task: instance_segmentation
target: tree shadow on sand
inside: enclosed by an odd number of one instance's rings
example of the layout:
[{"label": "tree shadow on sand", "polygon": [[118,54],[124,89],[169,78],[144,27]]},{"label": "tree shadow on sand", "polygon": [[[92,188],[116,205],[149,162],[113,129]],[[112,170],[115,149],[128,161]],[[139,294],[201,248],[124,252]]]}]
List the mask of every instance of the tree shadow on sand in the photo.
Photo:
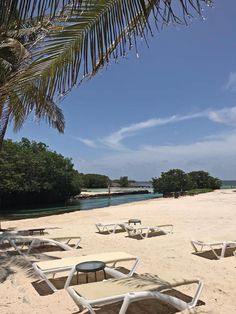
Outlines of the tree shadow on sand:
[{"label": "tree shadow on sand", "polygon": [[31,278],[38,279],[38,276],[33,269],[32,264],[34,262],[41,260],[55,259],[55,257],[51,257],[43,254],[36,254],[28,256],[23,256],[19,255],[14,252],[1,252],[0,259],[0,283],[2,283],[7,280],[8,277],[16,272],[17,268],[22,270],[25,272],[26,276]]}]

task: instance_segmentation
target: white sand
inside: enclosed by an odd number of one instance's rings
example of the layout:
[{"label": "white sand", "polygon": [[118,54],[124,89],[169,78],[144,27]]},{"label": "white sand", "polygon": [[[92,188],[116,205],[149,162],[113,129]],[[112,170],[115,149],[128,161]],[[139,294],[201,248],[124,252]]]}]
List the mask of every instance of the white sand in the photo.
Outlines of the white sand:
[{"label": "white sand", "polygon": [[[125,251],[141,257],[141,263],[138,268],[139,273],[149,272],[157,274],[164,279],[170,277],[177,278],[201,278],[205,283],[201,299],[205,304],[196,308],[197,313],[231,314],[236,313],[236,260],[233,256],[218,260],[213,260],[194,255],[189,240],[196,239],[210,241],[229,239],[236,240],[236,193],[231,190],[221,190],[192,197],[184,197],[177,199],[163,199],[151,200],[99,209],[77,212],[34,219],[4,222],[3,228],[12,227],[20,229],[27,228],[47,227],[51,228],[57,227],[62,229],[49,229],[50,234],[55,235],[78,234],[82,236],[81,247],[77,254],[82,255],[102,252],[117,251]],[[27,276],[25,270],[21,267],[11,266],[16,271],[0,287],[0,314],[51,313],[77,313],[78,309],[64,289],[50,295],[40,296],[32,285],[37,279]],[[130,218],[137,218],[142,220],[143,225],[166,224],[171,222],[174,226],[174,233],[163,236],[157,236],[142,240],[128,238],[124,232],[110,235],[103,235],[96,233],[94,222],[107,222],[126,221]],[[166,314],[180,313],[178,311],[151,300],[130,305],[128,313],[139,314],[151,313]],[[119,304],[100,307],[96,313],[118,313]],[[71,252],[56,252],[58,256],[68,256],[75,253]],[[186,294],[191,294],[186,289]],[[54,254],[45,253],[49,256]]]}]

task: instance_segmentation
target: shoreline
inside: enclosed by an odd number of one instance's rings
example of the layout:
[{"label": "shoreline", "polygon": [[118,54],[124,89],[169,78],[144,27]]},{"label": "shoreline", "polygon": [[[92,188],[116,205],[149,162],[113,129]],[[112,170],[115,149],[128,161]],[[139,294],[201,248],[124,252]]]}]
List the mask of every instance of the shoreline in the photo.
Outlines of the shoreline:
[{"label": "shoreline", "polygon": [[[33,208],[30,207],[25,209],[25,212],[29,211],[28,218],[26,213],[20,216],[20,212],[18,218],[14,219],[9,219],[9,217],[5,215],[1,215],[0,211],[0,220],[4,221],[21,220],[29,219],[34,218],[49,217],[69,213],[80,211],[87,211],[115,206],[118,206],[124,204],[130,204],[155,199],[159,199],[163,197],[158,194],[150,193],[136,193],[132,194],[128,193],[129,194],[118,195],[116,194],[112,195],[113,197],[139,195],[153,195],[155,196],[145,199],[139,200],[133,199],[135,200],[127,200],[123,202],[111,204],[114,198],[108,198],[107,196],[101,195],[101,197],[95,197],[79,199],[75,200],[71,202],[67,202],[67,204],[63,206],[63,204],[55,206],[47,207],[48,206],[43,207],[39,207]],[[75,202],[86,201],[96,201],[96,199],[100,200],[103,199],[110,204],[103,206],[98,206],[92,205],[92,207],[84,208],[79,208],[80,204]],[[11,212],[12,210],[12,215],[17,215],[17,209],[16,208],[12,209],[5,209],[4,212]],[[30,210],[35,210],[39,210],[39,214],[37,216],[36,214],[30,217]],[[48,212],[43,215],[40,214],[40,212],[43,212],[44,210]],[[19,212],[22,210],[20,207]],[[27,217],[22,217],[25,215]]]},{"label": "shoreline", "polygon": [[134,190],[130,191],[115,191],[108,193],[110,192],[99,192],[83,191],[78,195],[72,198],[71,201],[76,200],[85,199],[89,199],[103,197],[116,196],[129,195],[146,194],[150,194],[152,193],[147,190]]}]

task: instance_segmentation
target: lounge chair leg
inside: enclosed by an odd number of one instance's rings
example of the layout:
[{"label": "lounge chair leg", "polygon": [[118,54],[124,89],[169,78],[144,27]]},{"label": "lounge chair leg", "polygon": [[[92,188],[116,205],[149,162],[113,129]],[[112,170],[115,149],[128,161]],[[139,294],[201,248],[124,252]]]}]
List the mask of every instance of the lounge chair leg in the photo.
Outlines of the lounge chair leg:
[{"label": "lounge chair leg", "polygon": [[80,296],[79,298],[77,294],[72,287],[68,287],[67,290],[67,291],[74,301],[78,307],[80,311],[84,309],[82,308],[85,307],[90,313],[91,314],[96,314],[91,305],[86,301],[82,298]]},{"label": "lounge chair leg", "polygon": [[75,265],[71,270],[66,280],[64,287],[65,289],[69,287],[72,280],[75,272],[76,270],[75,269]]},{"label": "lounge chair leg", "polygon": [[227,243],[225,242],[224,242],[222,247],[221,254],[219,258],[219,259],[224,257],[225,256],[225,252],[227,247]]},{"label": "lounge chair leg", "polygon": [[129,295],[126,295],[123,302],[119,312],[119,314],[125,314],[130,304],[130,299]]},{"label": "lounge chair leg", "polygon": [[104,269],[103,271],[104,275],[104,279],[106,279],[106,273]]},{"label": "lounge chair leg", "polygon": [[26,254],[28,255],[34,246],[34,245],[36,241],[34,239],[29,246],[29,247]]},{"label": "lounge chair leg", "polygon": [[[221,255],[220,256],[216,253],[215,249],[210,245],[211,246],[208,246],[216,257],[217,259],[221,259],[219,258],[224,257],[225,249],[224,250],[222,246]],[[223,257],[222,255],[223,253]]]},{"label": "lounge chair leg", "polygon": [[189,308],[192,308],[196,306],[203,288],[203,282],[199,280],[196,292],[192,300],[189,304]]},{"label": "lounge chair leg", "polygon": [[133,266],[130,271],[128,275],[128,277],[133,276],[134,272],[135,272],[137,267],[140,262],[140,258],[138,257],[137,257]]},{"label": "lounge chair leg", "polygon": [[194,242],[192,241],[190,241],[191,244],[193,248],[196,253],[198,252],[198,250]]},{"label": "lounge chair leg", "polygon": [[75,249],[78,249],[79,247],[79,245],[81,241],[81,237],[78,237],[78,240],[75,246]]}]

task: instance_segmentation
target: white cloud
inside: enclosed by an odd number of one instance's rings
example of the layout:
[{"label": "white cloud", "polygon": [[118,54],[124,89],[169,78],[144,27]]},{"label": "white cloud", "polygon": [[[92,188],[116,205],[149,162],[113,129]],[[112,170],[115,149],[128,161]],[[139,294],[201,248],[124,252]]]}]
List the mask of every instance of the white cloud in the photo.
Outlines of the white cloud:
[{"label": "white cloud", "polygon": [[227,124],[232,125],[236,125],[236,107],[231,107],[233,108],[226,108],[216,111],[210,111],[208,115],[209,119],[212,121],[219,123]]},{"label": "white cloud", "polygon": [[81,138],[78,138],[79,142],[80,141],[87,146],[93,148],[97,148],[97,145],[93,140]]},{"label": "white cloud", "polygon": [[224,89],[227,90],[232,91],[236,91],[236,72],[231,72],[229,75],[229,76],[228,80],[224,86]]},{"label": "white cloud", "polygon": [[213,122],[218,123],[230,125],[236,125],[236,107],[231,107],[227,108],[223,108],[219,110],[212,110],[208,109],[194,114],[184,115],[182,116],[178,115],[174,115],[169,117],[163,118],[157,118],[151,119],[137,123],[130,124],[129,126],[121,127],[118,131],[114,132],[109,135],[95,141],[96,140],[85,139],[79,138],[79,140],[89,147],[96,148],[100,147],[107,148],[111,149],[115,151],[130,151],[130,149],[124,146],[122,142],[124,139],[138,134],[143,130],[165,125],[170,124],[177,123],[189,120],[200,118],[205,118]]},{"label": "white cloud", "polygon": [[159,176],[162,171],[166,171],[171,168],[180,168],[185,171],[200,170],[204,170],[208,171],[213,175],[225,179],[235,179],[236,175],[236,129],[232,132],[227,134],[221,134],[215,139],[205,140],[186,145],[147,146],[144,146],[136,150],[130,151],[112,152],[104,157],[99,159],[82,162],[77,165],[80,170],[84,172],[92,172],[108,174],[112,178],[116,178],[122,175],[127,175],[131,178],[136,180],[143,179],[150,179],[154,176]]},{"label": "white cloud", "polygon": [[131,126],[124,127],[119,130],[100,140],[103,144],[115,150],[124,150],[125,148],[121,143],[122,140],[128,137],[133,136],[140,132],[142,130],[155,127],[178,122],[197,118],[202,117],[206,115],[206,111],[198,113],[195,114],[182,116],[174,115],[170,117],[164,118],[155,119],[151,119],[130,125]]},{"label": "white cloud", "polygon": [[174,123],[190,120],[198,118],[207,118],[212,121],[217,123],[232,124],[236,124],[236,106],[231,108],[225,108],[220,110],[212,111],[207,110],[193,114],[181,116],[175,115],[166,118],[152,119],[129,125],[131,126],[124,127],[119,130],[100,140],[100,142],[109,147],[115,150],[125,150],[125,147],[121,143],[122,140],[128,137],[133,136],[145,129],[156,127],[169,124]]}]

